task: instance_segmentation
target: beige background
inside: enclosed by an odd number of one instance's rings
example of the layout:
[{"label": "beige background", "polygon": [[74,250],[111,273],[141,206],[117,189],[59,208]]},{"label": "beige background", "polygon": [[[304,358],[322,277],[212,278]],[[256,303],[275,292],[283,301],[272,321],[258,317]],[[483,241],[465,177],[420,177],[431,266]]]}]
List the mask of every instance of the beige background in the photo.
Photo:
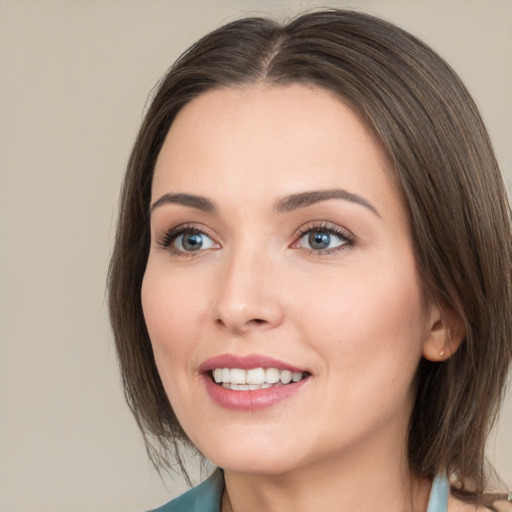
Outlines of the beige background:
[{"label": "beige background", "polygon": [[[290,15],[315,3],[294,1],[94,1],[0,1],[0,394],[0,512],[138,511],[158,505],[184,489],[183,481],[168,479],[167,490],[146,460],[143,443],[123,400],[106,314],[104,287],[120,180],[150,89],[175,57],[201,34],[228,20],[247,14]],[[352,5],[386,17],[415,33],[439,50],[462,76],[480,104],[508,181],[512,184],[512,1],[506,0],[383,1],[321,2],[325,5]],[[491,455],[508,485],[512,487],[512,410],[510,393],[507,410],[499,424],[497,441],[491,445]]]}]

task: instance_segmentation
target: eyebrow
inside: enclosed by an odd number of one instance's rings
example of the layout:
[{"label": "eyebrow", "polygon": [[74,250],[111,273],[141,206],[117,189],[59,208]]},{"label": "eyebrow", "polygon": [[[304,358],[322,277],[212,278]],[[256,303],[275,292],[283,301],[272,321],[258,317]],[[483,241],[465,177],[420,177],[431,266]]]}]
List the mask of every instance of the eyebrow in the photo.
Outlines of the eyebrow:
[{"label": "eyebrow", "polygon": [[[307,207],[319,202],[335,199],[345,200],[365,207],[380,217],[380,215],[376,208],[368,201],[360,196],[342,189],[327,189],[329,190],[307,191],[287,196],[277,201],[274,206],[274,210],[281,213],[288,212]],[[156,208],[166,204],[178,204],[194,208],[207,213],[215,213],[217,210],[213,202],[206,198],[206,197],[183,193],[167,193],[162,196],[151,205],[150,209],[150,213]]]},{"label": "eyebrow", "polygon": [[344,200],[363,206],[371,211],[375,214],[380,217],[380,215],[376,208],[367,200],[360,196],[342,189],[326,189],[328,190],[307,191],[287,196],[279,200],[275,203],[274,208],[277,212],[289,212],[298,209],[307,207],[319,202],[335,199],[339,199]]},{"label": "eyebrow", "polygon": [[198,209],[205,212],[212,213],[216,212],[216,208],[210,200],[204,197],[185,193],[169,193],[162,196],[151,205],[150,209],[150,213],[156,208],[165,204],[178,204]]}]

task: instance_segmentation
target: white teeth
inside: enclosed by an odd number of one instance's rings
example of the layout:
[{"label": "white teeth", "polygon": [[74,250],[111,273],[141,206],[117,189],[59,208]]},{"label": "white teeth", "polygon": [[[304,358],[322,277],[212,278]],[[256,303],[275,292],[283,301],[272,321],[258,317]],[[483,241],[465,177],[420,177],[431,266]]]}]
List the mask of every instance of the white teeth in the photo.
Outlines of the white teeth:
[{"label": "white teeth", "polygon": [[291,382],[299,382],[303,377],[303,372],[292,372],[288,370],[280,370],[276,368],[255,368],[247,370],[236,368],[215,368],[212,373],[214,381],[226,388],[234,390],[249,390],[264,389],[272,386],[285,385]]},{"label": "white teeth", "polygon": [[284,384],[288,384],[292,379],[292,372],[287,370],[285,370],[280,373],[280,381]]},{"label": "white teeth", "polygon": [[280,373],[278,369],[274,368],[269,368],[265,370],[265,379],[267,383],[271,383],[272,384],[277,383],[280,379]]},{"label": "white teeth", "polygon": [[247,371],[247,373],[246,380],[248,384],[261,384],[265,383],[265,370],[262,368],[254,368],[256,369],[251,369]]},{"label": "white teeth", "polygon": [[230,382],[233,384],[245,384],[246,382],[246,370],[234,368],[229,370],[230,378]]},{"label": "white teeth", "polygon": [[292,380],[293,382],[297,382],[301,380],[302,378],[302,372],[293,372],[292,375]]}]

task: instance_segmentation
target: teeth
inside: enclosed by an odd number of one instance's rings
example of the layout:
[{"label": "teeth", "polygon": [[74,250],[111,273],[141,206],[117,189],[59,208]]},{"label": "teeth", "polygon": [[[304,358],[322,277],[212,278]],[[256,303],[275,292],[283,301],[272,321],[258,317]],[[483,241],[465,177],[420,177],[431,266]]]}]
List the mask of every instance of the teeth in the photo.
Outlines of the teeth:
[{"label": "teeth", "polygon": [[265,370],[262,368],[254,368],[256,369],[251,369],[246,372],[246,382],[249,384],[261,384],[265,383]]},{"label": "teeth", "polygon": [[282,371],[280,375],[280,381],[284,384],[288,384],[292,379],[292,372],[287,370],[283,371]]},{"label": "teeth", "polygon": [[288,370],[280,370],[276,368],[255,368],[247,370],[236,368],[215,368],[212,373],[214,381],[226,388],[234,390],[249,390],[264,389],[276,385],[282,385],[299,382],[303,377],[303,372],[292,372]]},{"label": "teeth", "polygon": [[267,383],[275,384],[276,383],[280,380],[280,373],[278,369],[274,368],[269,368],[265,370],[265,379]]},{"label": "teeth", "polygon": [[230,380],[231,384],[246,384],[246,372],[245,370],[233,368],[229,370]]},{"label": "teeth", "polygon": [[297,382],[301,380],[302,378],[302,372],[293,372],[292,375],[292,380],[293,382]]}]

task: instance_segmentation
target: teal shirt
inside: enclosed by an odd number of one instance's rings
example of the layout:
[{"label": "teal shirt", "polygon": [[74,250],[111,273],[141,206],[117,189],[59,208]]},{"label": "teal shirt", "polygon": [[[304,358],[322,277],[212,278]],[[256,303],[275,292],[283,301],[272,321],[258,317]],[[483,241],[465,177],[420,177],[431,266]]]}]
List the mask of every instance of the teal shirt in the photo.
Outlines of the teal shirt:
[{"label": "teal shirt", "polygon": [[222,469],[216,469],[212,475],[200,484],[191,489],[175,499],[159,508],[150,512],[220,512],[224,487],[224,479]]},{"label": "teal shirt", "polygon": [[[208,479],[165,505],[151,512],[220,512],[221,508],[222,496],[224,489],[224,480],[222,471],[218,468]],[[430,496],[427,512],[447,512],[447,507],[449,492],[449,483],[445,477],[437,476],[434,480]]]}]

